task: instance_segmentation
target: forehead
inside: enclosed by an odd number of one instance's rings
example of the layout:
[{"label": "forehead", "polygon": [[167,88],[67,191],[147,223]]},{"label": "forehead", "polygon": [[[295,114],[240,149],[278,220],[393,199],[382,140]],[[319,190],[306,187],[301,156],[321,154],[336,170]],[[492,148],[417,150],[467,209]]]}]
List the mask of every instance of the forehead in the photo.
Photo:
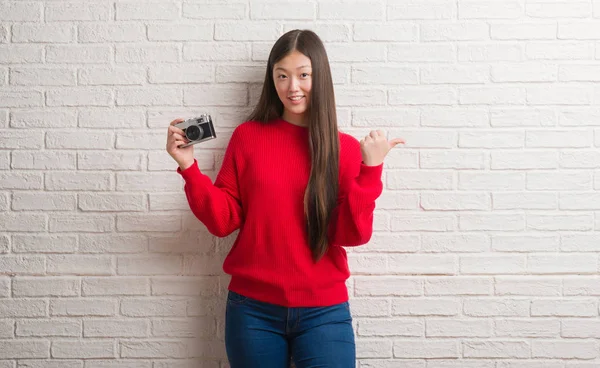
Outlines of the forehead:
[{"label": "forehead", "polygon": [[276,63],[274,65],[274,70],[281,69],[291,71],[296,70],[302,68],[311,68],[312,64],[310,58],[301,53],[296,50],[294,50]]}]

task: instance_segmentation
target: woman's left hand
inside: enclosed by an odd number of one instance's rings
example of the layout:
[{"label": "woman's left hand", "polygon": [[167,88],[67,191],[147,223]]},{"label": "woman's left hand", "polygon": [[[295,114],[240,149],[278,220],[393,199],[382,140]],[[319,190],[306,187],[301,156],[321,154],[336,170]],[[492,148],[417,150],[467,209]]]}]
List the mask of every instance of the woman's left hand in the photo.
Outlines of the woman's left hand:
[{"label": "woman's left hand", "polygon": [[380,130],[373,130],[365,138],[360,141],[361,151],[364,164],[368,166],[377,166],[383,163],[384,159],[390,150],[400,143],[404,144],[405,143],[404,139],[400,138],[393,139],[389,141],[387,139],[384,132]]}]

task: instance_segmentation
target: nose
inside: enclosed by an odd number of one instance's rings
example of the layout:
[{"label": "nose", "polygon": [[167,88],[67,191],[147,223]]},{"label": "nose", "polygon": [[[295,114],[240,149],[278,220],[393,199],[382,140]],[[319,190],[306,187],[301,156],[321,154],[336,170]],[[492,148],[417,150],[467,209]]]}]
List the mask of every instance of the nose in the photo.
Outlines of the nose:
[{"label": "nose", "polygon": [[297,79],[295,78],[290,78],[290,90],[293,91],[297,91],[299,86],[299,83]]}]

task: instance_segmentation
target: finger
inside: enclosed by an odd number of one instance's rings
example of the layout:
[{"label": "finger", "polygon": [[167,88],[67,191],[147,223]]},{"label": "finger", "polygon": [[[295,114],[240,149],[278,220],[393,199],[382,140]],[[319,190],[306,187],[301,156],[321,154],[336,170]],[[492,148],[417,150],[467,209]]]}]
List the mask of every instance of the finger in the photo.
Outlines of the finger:
[{"label": "finger", "polygon": [[377,138],[379,134],[377,131],[374,130],[370,132],[369,136],[373,138]]},{"label": "finger", "polygon": [[391,147],[393,147],[397,145],[398,144],[405,144],[405,140],[401,138],[397,138],[393,139],[389,142]]},{"label": "finger", "polygon": [[182,135],[177,133],[173,133],[172,136],[176,140],[187,141],[186,137]]},{"label": "finger", "polygon": [[377,130],[377,132],[380,136],[385,137],[385,132],[382,130]]},{"label": "finger", "polygon": [[179,118],[178,118],[174,120],[170,123],[171,126],[181,122],[185,121],[185,119]]},{"label": "finger", "polygon": [[185,134],[183,130],[179,128],[173,126],[169,126],[168,129],[169,133],[172,135],[173,133],[177,133],[181,135],[183,135]]}]

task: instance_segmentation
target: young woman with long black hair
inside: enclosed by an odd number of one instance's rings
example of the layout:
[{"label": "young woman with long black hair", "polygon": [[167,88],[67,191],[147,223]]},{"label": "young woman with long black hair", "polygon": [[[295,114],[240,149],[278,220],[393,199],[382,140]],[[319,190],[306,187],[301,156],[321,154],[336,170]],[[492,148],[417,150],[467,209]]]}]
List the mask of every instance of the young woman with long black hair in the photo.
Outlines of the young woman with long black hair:
[{"label": "young woman with long black hair", "polygon": [[338,131],[333,85],[329,63],[323,43],[313,31],[293,30],[280,37],[271,50],[260,100],[246,121],[235,129],[226,150],[222,166],[213,185],[209,177],[201,173],[193,156],[193,146],[178,148],[186,141],[181,130],[173,126],[184,119],[175,119],[168,129],[167,150],[180,166],[177,170],[185,180],[185,192],[192,211],[213,235],[224,237],[239,229],[236,240],[223,265],[224,271],[231,275],[226,311],[225,342],[231,368],[286,368],[292,358],[297,368],[320,367],[354,368],[356,359],[354,334],[345,281],[350,275],[344,246],[355,246],[367,243],[371,239],[375,201],[384,189],[381,179],[384,157],[401,139],[387,140],[383,131],[374,130],[360,141],[349,135]]}]

